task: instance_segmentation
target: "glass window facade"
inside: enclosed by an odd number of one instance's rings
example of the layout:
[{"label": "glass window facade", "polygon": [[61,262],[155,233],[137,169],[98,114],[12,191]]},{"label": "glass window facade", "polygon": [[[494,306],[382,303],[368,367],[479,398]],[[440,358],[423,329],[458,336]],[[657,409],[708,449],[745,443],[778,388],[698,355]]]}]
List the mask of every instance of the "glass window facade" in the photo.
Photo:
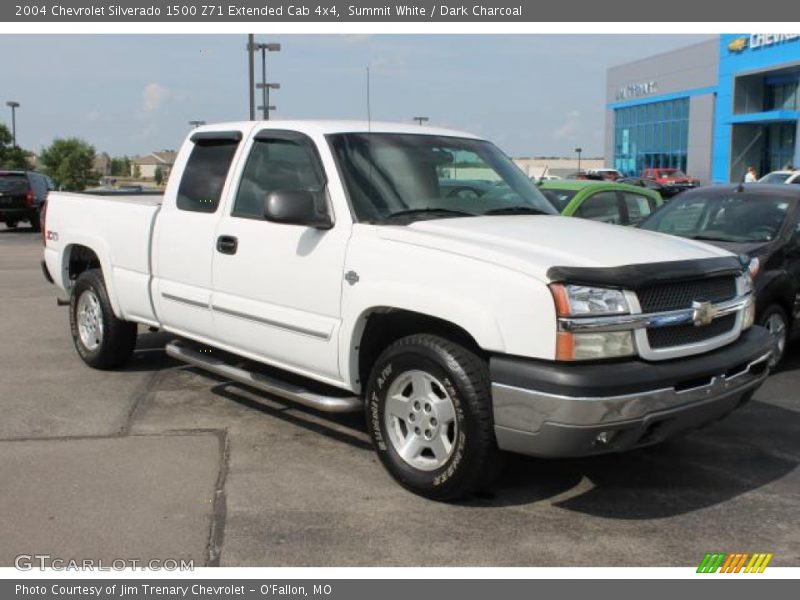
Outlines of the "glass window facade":
[{"label": "glass window facade", "polygon": [[685,171],[687,164],[689,109],[689,97],[680,99],[644,104],[615,110],[615,140],[614,167],[628,176],[639,175],[645,168],[677,168]]},{"label": "glass window facade", "polygon": [[775,123],[765,127],[766,137],[764,147],[764,172],[768,172],[783,169],[792,164],[795,150],[795,139],[796,127],[794,123]]},{"label": "glass window facade", "polygon": [[766,79],[764,90],[764,110],[768,111],[775,110],[798,110],[800,107],[800,78],[796,77],[791,77],[777,78],[773,80]]}]

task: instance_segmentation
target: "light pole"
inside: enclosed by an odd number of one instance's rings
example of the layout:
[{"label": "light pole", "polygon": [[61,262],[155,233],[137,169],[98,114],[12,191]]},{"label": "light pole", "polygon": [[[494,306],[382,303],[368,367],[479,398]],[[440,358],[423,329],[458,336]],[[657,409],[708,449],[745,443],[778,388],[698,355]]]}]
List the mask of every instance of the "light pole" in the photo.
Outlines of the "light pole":
[{"label": "light pole", "polygon": [[262,90],[262,101],[263,119],[268,121],[270,108],[269,101],[269,89],[279,89],[279,84],[267,84],[266,77],[266,52],[277,52],[281,50],[281,45],[278,43],[259,43],[254,45],[254,49],[261,51],[262,65],[262,84],[259,86]]},{"label": "light pole", "polygon": [[575,151],[577,154],[578,164],[578,168],[577,169],[579,174],[581,171],[581,157],[582,149],[581,147],[577,147],[576,146]]},{"label": "light pole", "polygon": [[12,133],[13,147],[15,148],[17,147],[16,140],[16,131],[15,110],[21,105],[15,101],[7,101],[6,105],[10,107],[12,112]]},{"label": "light pole", "polygon": [[275,110],[275,106],[269,104],[269,90],[272,89],[276,90],[280,89],[280,83],[265,83],[257,84],[257,88],[261,89],[264,104],[258,107],[263,111],[263,120],[269,120],[269,110]]},{"label": "light pole", "polygon": [[187,123],[195,128],[206,124],[206,121],[200,120],[191,120]]},{"label": "light pole", "polygon": [[429,117],[423,116],[416,116],[411,119],[417,121],[420,126],[422,126],[424,122],[428,122],[429,121]]},{"label": "light pole", "polygon": [[247,46],[248,58],[248,68],[249,88],[248,92],[249,98],[249,120],[255,120],[255,86],[254,63],[254,53],[255,49],[254,36],[253,34],[248,34],[248,42]]}]

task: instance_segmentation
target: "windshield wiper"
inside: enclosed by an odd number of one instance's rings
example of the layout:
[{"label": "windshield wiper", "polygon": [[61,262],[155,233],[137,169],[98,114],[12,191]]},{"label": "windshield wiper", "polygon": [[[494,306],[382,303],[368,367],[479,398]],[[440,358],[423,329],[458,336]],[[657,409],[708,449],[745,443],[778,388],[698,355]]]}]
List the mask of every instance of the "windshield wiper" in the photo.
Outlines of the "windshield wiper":
[{"label": "windshield wiper", "polygon": [[453,209],[439,208],[433,208],[429,207],[425,208],[408,209],[394,212],[382,218],[382,220],[386,220],[403,217],[411,217],[419,215],[448,216],[453,216],[457,217],[466,216],[476,216],[475,213]]},{"label": "windshield wiper", "polygon": [[551,214],[544,211],[531,207],[523,206],[510,206],[512,207],[507,207],[492,209],[483,213],[484,215],[529,214],[533,214],[546,215]]},{"label": "windshield wiper", "polygon": [[689,236],[691,239],[701,241],[714,241],[725,242],[736,243],[736,240],[730,240],[732,239],[710,236],[705,236],[700,234],[700,235]]}]

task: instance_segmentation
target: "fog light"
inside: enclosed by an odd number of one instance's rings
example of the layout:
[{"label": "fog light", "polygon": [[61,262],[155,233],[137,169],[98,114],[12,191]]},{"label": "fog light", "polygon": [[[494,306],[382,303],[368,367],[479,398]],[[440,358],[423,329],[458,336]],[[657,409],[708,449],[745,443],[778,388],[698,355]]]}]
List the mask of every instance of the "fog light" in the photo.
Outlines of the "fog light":
[{"label": "fog light", "polygon": [[606,446],[610,444],[613,439],[616,435],[616,432],[612,431],[603,431],[597,435],[594,441],[594,446]]}]

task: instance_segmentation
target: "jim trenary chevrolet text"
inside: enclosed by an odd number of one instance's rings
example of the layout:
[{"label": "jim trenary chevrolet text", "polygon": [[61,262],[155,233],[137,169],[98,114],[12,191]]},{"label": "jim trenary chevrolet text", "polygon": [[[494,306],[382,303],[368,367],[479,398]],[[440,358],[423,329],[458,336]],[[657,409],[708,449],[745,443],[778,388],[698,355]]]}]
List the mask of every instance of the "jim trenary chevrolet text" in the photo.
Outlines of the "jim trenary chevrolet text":
[{"label": "jim trenary chevrolet text", "polygon": [[[91,368],[114,369],[132,357],[139,323],[174,334],[167,354],[222,376],[321,411],[365,411],[368,432],[383,466],[406,489],[437,500],[453,500],[488,486],[506,451],[542,457],[584,456],[646,446],[719,419],[748,400],[768,375],[772,338],[753,322],[751,279],[746,259],[703,243],[662,234],[560,216],[530,180],[492,143],[469,134],[436,128],[365,122],[268,121],[221,124],[194,129],[180,151],[163,197],[111,197],[51,192],[43,219],[45,274],[69,303],[71,332],[78,354]],[[450,193],[452,180],[472,178],[494,182],[479,198]]]}]

